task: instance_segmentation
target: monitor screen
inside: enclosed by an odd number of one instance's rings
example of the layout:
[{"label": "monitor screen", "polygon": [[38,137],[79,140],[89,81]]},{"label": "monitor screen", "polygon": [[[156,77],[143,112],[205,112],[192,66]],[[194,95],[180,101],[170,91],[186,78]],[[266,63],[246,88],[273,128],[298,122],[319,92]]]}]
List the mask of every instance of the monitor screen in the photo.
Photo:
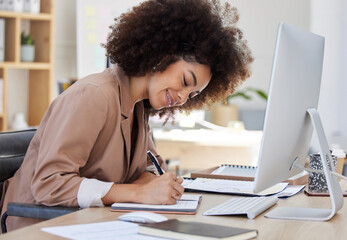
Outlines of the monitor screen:
[{"label": "monitor screen", "polygon": [[265,115],[263,133],[260,150],[258,164],[258,169],[255,178],[254,192],[259,192],[298,173],[303,170],[292,166],[296,164],[304,165],[307,157],[312,135],[313,128],[311,122],[307,109],[312,108],[317,109],[321,82],[324,48],[324,37],[312,33],[281,22],[279,26],[272,71],[270,83],[268,100]]}]

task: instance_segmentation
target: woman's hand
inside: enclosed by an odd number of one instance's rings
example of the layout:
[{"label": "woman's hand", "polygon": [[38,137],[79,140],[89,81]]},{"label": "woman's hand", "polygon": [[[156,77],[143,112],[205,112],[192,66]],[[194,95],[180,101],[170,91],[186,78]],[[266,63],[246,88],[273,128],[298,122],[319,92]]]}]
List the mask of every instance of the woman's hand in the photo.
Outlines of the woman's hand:
[{"label": "woman's hand", "polygon": [[136,193],[136,198],[138,202],[148,204],[175,204],[176,200],[180,199],[184,191],[184,189],[181,184],[184,180],[181,178],[177,178],[175,174],[170,173],[166,173],[158,177],[156,177],[152,180],[143,184],[139,181],[138,191]]},{"label": "woman's hand", "polygon": [[151,173],[145,172],[136,180],[131,184],[114,184],[106,195],[102,199],[104,205],[110,205],[115,202],[132,202],[148,204],[175,204],[176,200],[180,199],[184,191],[184,189],[181,184],[183,181],[182,177],[177,178],[175,174],[169,173],[168,172],[160,176],[156,176]]}]

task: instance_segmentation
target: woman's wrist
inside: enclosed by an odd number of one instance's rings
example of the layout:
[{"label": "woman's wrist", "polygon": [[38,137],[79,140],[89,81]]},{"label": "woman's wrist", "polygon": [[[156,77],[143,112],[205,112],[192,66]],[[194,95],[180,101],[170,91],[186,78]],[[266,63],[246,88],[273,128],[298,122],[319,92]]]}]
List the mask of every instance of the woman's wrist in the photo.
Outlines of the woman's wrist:
[{"label": "woman's wrist", "polygon": [[110,205],[116,202],[139,202],[138,191],[139,193],[139,185],[137,184],[113,184],[113,185],[109,191],[102,199],[104,205]]}]

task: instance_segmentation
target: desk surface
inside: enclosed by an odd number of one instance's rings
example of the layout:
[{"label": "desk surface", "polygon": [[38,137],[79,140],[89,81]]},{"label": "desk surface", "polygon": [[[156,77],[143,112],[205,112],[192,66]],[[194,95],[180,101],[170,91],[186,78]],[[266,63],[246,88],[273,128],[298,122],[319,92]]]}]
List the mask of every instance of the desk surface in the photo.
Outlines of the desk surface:
[{"label": "desk surface", "polygon": [[[330,221],[324,222],[307,221],[285,220],[268,219],[262,214],[251,221],[245,217],[201,216],[204,211],[214,206],[227,200],[231,196],[225,195],[203,194],[203,198],[197,215],[185,215],[165,214],[169,218],[176,218],[184,220],[198,221],[223,225],[230,226],[257,229],[259,232],[257,239],[293,239],[297,240],[304,239],[345,239],[347,235],[347,230],[346,226],[347,218],[347,198],[345,198],[343,208]],[[63,238],[40,231],[41,227],[46,227],[109,221],[116,221],[121,213],[110,212],[108,207],[103,208],[90,208],[79,211],[24,228],[2,235],[0,235],[0,240],[5,239],[11,239],[16,240],[24,238],[28,240],[38,240],[63,239]],[[305,207],[330,208],[330,198],[324,197],[308,197],[303,192],[286,200],[280,200],[275,206]],[[345,183],[342,186],[347,187]]]}]

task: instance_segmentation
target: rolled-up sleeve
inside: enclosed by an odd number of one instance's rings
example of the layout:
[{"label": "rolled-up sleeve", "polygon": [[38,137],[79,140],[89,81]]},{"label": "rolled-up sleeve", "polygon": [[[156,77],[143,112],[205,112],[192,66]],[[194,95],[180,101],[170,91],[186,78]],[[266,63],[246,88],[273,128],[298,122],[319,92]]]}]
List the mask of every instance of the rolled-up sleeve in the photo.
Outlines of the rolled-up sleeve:
[{"label": "rolled-up sleeve", "polygon": [[102,201],[102,199],[108,192],[114,183],[110,182],[105,182],[95,179],[91,179],[85,178],[81,183],[79,188],[77,197],[78,201],[78,205],[82,208],[93,207],[103,207],[104,205]]}]

